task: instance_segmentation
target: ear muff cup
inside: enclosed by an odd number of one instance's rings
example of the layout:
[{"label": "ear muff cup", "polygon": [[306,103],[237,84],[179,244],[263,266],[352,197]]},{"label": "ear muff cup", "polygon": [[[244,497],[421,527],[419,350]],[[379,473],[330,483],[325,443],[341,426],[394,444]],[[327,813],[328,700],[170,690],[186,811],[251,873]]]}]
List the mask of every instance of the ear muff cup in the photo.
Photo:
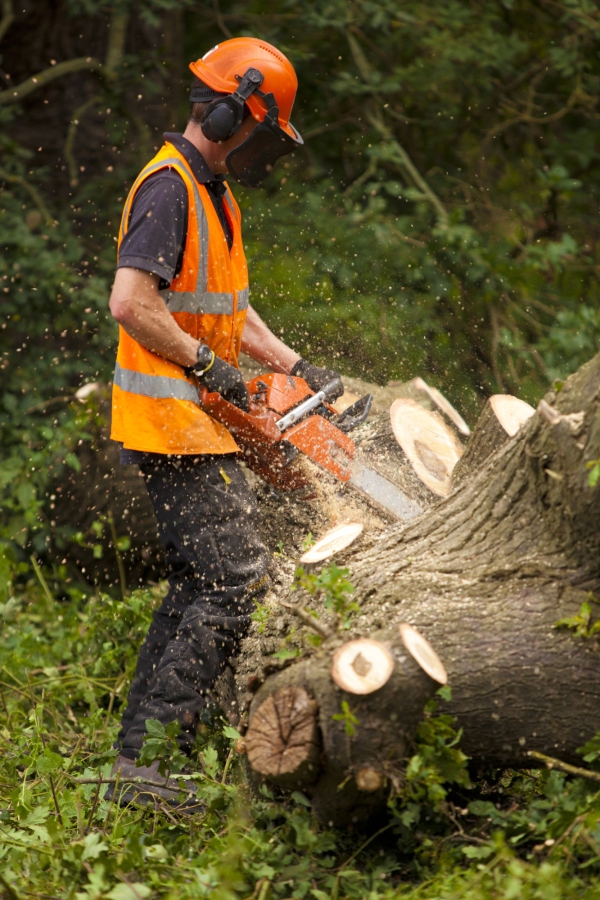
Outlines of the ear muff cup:
[{"label": "ear muff cup", "polygon": [[217,98],[208,105],[201,119],[201,129],[206,138],[215,143],[224,142],[238,132],[243,120],[244,103],[240,103],[231,96]]}]

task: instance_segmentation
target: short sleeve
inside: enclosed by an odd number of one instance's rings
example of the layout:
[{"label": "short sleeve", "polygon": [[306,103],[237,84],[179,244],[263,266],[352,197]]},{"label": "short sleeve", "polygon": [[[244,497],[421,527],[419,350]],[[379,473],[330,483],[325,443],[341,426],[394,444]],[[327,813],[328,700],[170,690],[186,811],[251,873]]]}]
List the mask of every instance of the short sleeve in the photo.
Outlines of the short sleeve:
[{"label": "short sleeve", "polygon": [[131,211],[128,230],[120,245],[117,268],[125,267],[136,268],[158,275],[160,279],[159,289],[167,288],[181,267],[185,245],[188,215],[188,200],[187,189],[180,175],[172,169],[164,169],[150,176],[137,191]]}]

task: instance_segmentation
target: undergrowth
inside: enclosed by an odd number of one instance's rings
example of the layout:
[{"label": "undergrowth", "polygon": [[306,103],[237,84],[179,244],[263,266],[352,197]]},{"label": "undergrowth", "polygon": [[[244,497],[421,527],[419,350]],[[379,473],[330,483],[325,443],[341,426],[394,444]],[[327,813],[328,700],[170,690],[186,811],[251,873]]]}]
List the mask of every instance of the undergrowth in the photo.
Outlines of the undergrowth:
[{"label": "undergrowth", "polygon": [[[73,900],[212,897],[216,900],[310,898],[316,900],[417,898],[505,898],[600,898],[600,784],[554,770],[469,772],[452,720],[433,704],[428,708],[402,781],[394,785],[389,818],[374,835],[320,828],[312,815],[308,798],[297,791],[289,799],[265,787],[252,796],[244,776],[243,758],[234,749],[236,733],[214,710],[205,713],[192,761],[205,811],[184,821],[172,814],[118,808],[103,798],[115,753],[112,747],[139,645],[161,593],[159,587],[136,592],[122,601],[105,594],[87,595],[69,585],[61,571],[43,573],[38,569],[15,590],[8,582],[0,609],[4,634],[0,653],[0,895],[8,900]],[[165,754],[165,767],[177,772],[178,760],[167,758],[174,743],[167,734],[149,734],[148,752]],[[582,763],[598,767],[600,739],[588,744]]]}]

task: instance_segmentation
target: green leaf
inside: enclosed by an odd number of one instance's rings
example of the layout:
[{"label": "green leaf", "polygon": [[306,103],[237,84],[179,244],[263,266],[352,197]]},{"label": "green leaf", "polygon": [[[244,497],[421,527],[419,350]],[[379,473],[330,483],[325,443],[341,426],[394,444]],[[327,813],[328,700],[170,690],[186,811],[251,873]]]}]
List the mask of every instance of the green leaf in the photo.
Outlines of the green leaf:
[{"label": "green leaf", "polygon": [[64,460],[67,465],[71,468],[78,473],[81,471],[81,464],[79,458],[73,453],[71,452],[66,454]]},{"label": "green leaf", "polygon": [[450,702],[452,698],[452,690],[450,685],[446,684],[437,690],[436,695],[446,702]]},{"label": "green leaf", "polygon": [[43,776],[54,773],[60,769],[63,768],[65,761],[61,755],[46,749],[40,757],[36,761],[36,766],[39,773]]},{"label": "green leaf", "polygon": [[207,774],[211,779],[216,780],[219,772],[218,754],[215,748],[208,746],[202,753],[201,757],[203,766]]},{"label": "green leaf", "polygon": [[468,858],[471,859],[484,860],[495,854],[494,848],[490,846],[476,846],[470,845],[461,848],[461,852]]},{"label": "green leaf", "polygon": [[82,860],[93,859],[97,859],[101,854],[106,853],[109,849],[109,844],[102,841],[100,833],[95,832],[91,832],[83,839],[84,849],[81,858]]},{"label": "green leaf", "polygon": [[223,732],[224,736],[231,740],[241,740],[241,735],[237,729],[230,725],[224,725]]},{"label": "green leaf", "polygon": [[299,658],[302,654],[302,650],[299,648],[290,649],[286,648],[282,648],[282,649],[270,655],[273,658],[282,661],[286,661],[292,659]]},{"label": "green leaf", "polygon": [[131,885],[127,884],[119,884],[104,895],[109,900],[139,900],[139,898],[145,898],[150,896],[153,890],[141,883],[132,881]]},{"label": "green leaf", "polygon": [[588,485],[591,487],[596,487],[596,486],[600,480],[600,459],[592,465],[588,474]]}]

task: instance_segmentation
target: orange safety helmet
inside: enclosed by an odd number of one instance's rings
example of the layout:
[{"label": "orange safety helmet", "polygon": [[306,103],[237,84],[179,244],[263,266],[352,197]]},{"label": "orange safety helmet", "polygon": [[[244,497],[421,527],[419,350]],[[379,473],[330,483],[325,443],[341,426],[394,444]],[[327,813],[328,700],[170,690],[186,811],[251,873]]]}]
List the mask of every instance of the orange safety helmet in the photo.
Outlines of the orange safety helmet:
[{"label": "orange safety helmet", "polygon": [[289,60],[278,50],[267,42],[254,38],[234,38],[216,46],[202,58],[190,64],[190,68],[202,84],[193,88],[190,97],[191,102],[209,102],[200,123],[204,135],[213,142],[225,142],[237,132],[242,124],[243,111],[246,106],[258,124],[245,140],[227,154],[226,163],[228,170],[241,185],[252,188],[261,183],[281,156],[291,153],[303,144],[303,140],[289,120],[297,88],[297,77]]},{"label": "orange safety helmet", "polygon": [[[261,86],[262,92],[274,94],[279,111],[279,126],[296,140],[299,135],[289,121],[298,85],[297,77],[293,67],[285,55],[274,46],[265,41],[250,37],[242,37],[228,40],[214,47],[198,60],[190,63],[189,67],[196,77],[215,92],[225,94],[235,93],[241,79],[249,68],[257,68],[265,76]],[[262,122],[267,112],[266,104],[254,93],[245,101],[255,121]]]}]

